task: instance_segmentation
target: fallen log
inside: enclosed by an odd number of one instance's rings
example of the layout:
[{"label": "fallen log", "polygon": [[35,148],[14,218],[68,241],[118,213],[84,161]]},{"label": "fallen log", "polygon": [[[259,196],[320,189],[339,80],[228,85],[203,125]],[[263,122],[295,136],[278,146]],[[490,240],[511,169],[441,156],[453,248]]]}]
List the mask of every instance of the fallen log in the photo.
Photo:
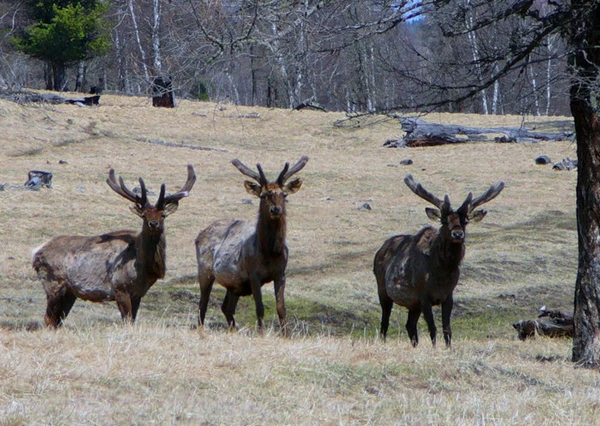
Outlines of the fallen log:
[{"label": "fallen log", "polygon": [[400,122],[402,130],[406,132],[401,140],[388,140],[383,145],[389,147],[425,147],[449,144],[489,141],[500,143],[521,143],[543,141],[551,141],[568,140],[573,138],[573,132],[558,132],[554,133],[538,132],[526,128],[498,127],[473,127],[458,125],[447,125],[435,123],[429,123],[421,119],[394,115]]},{"label": "fallen log", "polygon": [[308,99],[304,101],[293,107],[293,110],[299,110],[308,108],[308,109],[312,110],[316,110],[320,111],[327,112],[326,108],[322,105],[316,102],[315,103],[312,99]]},{"label": "fallen log", "polygon": [[81,106],[88,106],[99,105],[100,95],[91,96],[79,98],[68,98],[60,96],[56,94],[39,93],[25,90],[14,91],[6,90],[0,90],[0,98],[6,99],[20,104],[27,103],[47,103],[55,105],[60,104],[73,104]]},{"label": "fallen log", "polygon": [[538,335],[553,338],[572,338],[574,333],[574,326],[573,315],[568,312],[560,310],[548,310],[543,306],[537,319],[533,320],[521,320],[512,326],[517,330],[519,339],[523,341],[528,338],[532,338]]}]

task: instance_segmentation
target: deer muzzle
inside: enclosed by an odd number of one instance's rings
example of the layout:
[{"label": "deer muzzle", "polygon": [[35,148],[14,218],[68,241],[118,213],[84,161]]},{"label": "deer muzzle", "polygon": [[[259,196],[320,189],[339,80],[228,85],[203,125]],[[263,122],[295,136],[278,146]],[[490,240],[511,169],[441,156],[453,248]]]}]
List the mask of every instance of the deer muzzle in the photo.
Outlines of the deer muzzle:
[{"label": "deer muzzle", "polygon": [[454,241],[456,242],[460,242],[464,241],[465,235],[465,234],[463,230],[452,230],[451,232],[451,236]]},{"label": "deer muzzle", "polygon": [[282,208],[279,206],[272,206],[269,208],[269,212],[271,216],[275,217],[279,217],[282,213]]}]

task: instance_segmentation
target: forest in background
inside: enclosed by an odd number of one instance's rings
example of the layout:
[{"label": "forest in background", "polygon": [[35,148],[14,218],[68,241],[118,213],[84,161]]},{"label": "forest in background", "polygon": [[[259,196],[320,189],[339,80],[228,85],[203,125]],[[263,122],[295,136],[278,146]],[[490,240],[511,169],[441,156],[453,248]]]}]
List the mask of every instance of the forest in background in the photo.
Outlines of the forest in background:
[{"label": "forest in background", "polygon": [[[533,32],[528,16],[513,13],[484,26],[480,24],[516,2],[463,0],[440,1],[327,1],[309,0],[295,1],[257,0],[243,1],[191,0],[97,0],[108,6],[105,17],[110,46],[107,53],[67,64],[62,90],[88,91],[93,87],[116,93],[135,95],[149,94],[154,77],[165,76],[172,78],[176,96],[182,98],[272,107],[293,108],[308,101],[333,111],[359,113],[399,109],[412,110],[436,109],[441,111],[489,114],[569,115],[566,49],[558,33],[544,35],[527,54],[515,53]],[[14,42],[34,21],[28,11],[28,1],[0,0],[0,86],[9,89],[45,87],[47,69],[44,62],[20,52]],[[532,11],[543,17],[547,1],[536,1]],[[516,66],[511,61],[512,55],[525,58]]]}]

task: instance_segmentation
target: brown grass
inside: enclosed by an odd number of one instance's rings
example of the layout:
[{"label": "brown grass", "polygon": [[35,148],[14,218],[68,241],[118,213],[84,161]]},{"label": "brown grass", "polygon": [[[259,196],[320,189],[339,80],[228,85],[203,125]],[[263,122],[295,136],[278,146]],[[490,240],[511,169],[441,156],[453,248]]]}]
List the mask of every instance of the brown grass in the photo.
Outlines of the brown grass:
[{"label": "brown grass", "polygon": [[[0,179],[9,188],[0,194],[2,202],[0,305],[0,424],[534,424],[591,424],[598,415],[598,376],[569,364],[570,342],[541,339],[520,343],[510,323],[534,315],[542,303],[552,308],[571,308],[577,261],[574,190],[576,174],[534,165],[534,157],[545,153],[555,161],[576,156],[574,143],[503,144],[485,143],[416,149],[383,149],[383,141],[402,136],[397,122],[366,117],[345,127],[332,126],[343,114],[269,109],[182,101],[175,110],[153,109],[149,99],[103,95],[100,107],[20,105],[0,100],[0,155],[3,166]],[[168,273],[143,299],[136,327],[121,327],[116,306],[77,302],[63,330],[29,332],[41,322],[46,298],[30,266],[30,250],[49,238],[62,234],[89,235],[122,228],[139,229],[140,221],[105,183],[110,166],[132,186],[140,175],[153,191],[164,181],[171,192],[184,183],[186,163],[193,163],[199,178],[191,195],[167,221]],[[223,333],[222,291],[215,289],[208,314],[209,330],[193,330],[197,320],[194,241],[198,231],[217,218],[255,219],[257,204],[247,205],[242,175],[228,163],[235,157],[250,165],[260,162],[270,177],[306,153],[311,159],[302,173],[303,188],[289,199],[288,313],[296,330],[291,341],[278,338],[275,326],[263,338],[255,335],[253,302],[244,298],[238,309],[239,334]],[[396,307],[392,314],[391,338],[385,346],[377,340],[379,308],[371,266],[374,253],[386,238],[396,233],[411,233],[428,223],[423,210],[427,204],[409,191],[401,180],[409,172],[437,195],[449,194],[454,203],[460,203],[469,191],[480,192],[499,179],[506,182],[505,192],[486,206],[488,217],[470,227],[461,283],[455,294],[454,347],[432,349],[422,328],[422,344],[413,351],[404,332],[405,311]],[[520,125],[523,118],[435,114],[424,118],[429,121],[486,126]],[[54,188],[37,191],[20,190],[31,168],[54,172]],[[568,117],[527,117],[526,126],[555,130],[570,126]],[[271,285],[263,287],[270,327],[276,323]],[[411,157],[412,166],[399,166],[400,159]],[[370,211],[357,209],[366,201],[373,207]]]}]

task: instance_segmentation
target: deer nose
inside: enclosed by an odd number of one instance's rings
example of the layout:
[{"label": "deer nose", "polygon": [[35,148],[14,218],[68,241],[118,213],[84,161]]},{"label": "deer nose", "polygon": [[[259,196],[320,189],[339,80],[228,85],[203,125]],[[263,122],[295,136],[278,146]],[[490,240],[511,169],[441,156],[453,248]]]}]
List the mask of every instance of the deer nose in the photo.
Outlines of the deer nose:
[{"label": "deer nose", "polygon": [[463,240],[464,238],[464,231],[460,230],[453,230],[451,233],[452,238],[455,240]]},{"label": "deer nose", "polygon": [[282,211],[282,208],[279,206],[271,206],[269,210],[272,215],[280,215]]},{"label": "deer nose", "polygon": [[157,229],[159,226],[159,221],[155,220],[150,220],[152,221],[148,221],[148,224],[149,228],[153,229]]}]

